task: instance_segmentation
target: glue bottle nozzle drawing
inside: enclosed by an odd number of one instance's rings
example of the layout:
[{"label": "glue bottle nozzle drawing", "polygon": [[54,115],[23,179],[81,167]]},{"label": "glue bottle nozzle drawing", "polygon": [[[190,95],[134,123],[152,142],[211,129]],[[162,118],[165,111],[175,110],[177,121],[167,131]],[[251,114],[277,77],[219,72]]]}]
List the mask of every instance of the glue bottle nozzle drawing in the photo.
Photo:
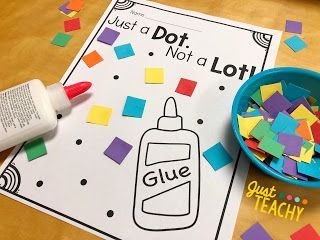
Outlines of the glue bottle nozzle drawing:
[{"label": "glue bottle nozzle drawing", "polygon": [[200,191],[200,161],[199,138],[197,134],[191,130],[183,128],[183,118],[178,114],[176,102],[174,98],[170,97],[165,102],[163,115],[158,120],[156,128],[149,129],[143,133],[140,141],[137,165],[133,214],[134,221],[137,226],[145,230],[156,231],[164,231],[185,229],[193,226],[196,222],[198,215]]}]

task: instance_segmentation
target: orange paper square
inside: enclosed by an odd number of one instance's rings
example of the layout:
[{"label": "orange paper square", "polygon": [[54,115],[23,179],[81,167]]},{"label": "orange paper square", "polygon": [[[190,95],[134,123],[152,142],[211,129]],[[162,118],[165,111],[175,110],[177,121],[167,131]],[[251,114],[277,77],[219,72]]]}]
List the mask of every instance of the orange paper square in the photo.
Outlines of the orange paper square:
[{"label": "orange paper square", "polygon": [[313,138],[310,127],[307,121],[308,120],[298,120],[300,124],[296,130],[296,133],[300,136],[304,138],[308,141],[313,140]]},{"label": "orange paper square", "polygon": [[69,4],[65,7],[69,10],[77,11],[78,13],[84,6],[84,2],[81,0],[70,0]]},{"label": "orange paper square", "polygon": [[84,62],[85,62],[87,66],[91,68],[92,67],[102,61],[103,61],[103,59],[97,51],[96,50],[86,55],[82,58]]}]

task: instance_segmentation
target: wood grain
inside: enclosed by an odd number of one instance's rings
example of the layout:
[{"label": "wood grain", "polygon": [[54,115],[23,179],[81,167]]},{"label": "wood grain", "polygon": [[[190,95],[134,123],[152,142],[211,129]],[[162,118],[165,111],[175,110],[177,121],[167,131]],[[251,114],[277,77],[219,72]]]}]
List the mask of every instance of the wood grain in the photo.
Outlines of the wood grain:
[{"label": "wood grain", "polygon": [[[34,78],[42,79],[47,84],[58,82],[83,44],[108,5],[110,1],[102,1],[86,0],[86,7],[76,16],[81,18],[81,30],[73,33],[73,37],[69,44],[66,48],[59,48],[49,43],[57,32],[63,32],[63,21],[69,18],[61,14],[57,9],[65,1],[33,0],[26,0],[22,1],[8,1],[0,7],[0,67],[0,90]],[[316,0],[186,0],[178,1],[158,0],[157,2],[177,7],[191,10],[269,28],[283,30],[286,19],[303,21],[303,32],[301,36],[308,44],[308,48],[300,52],[295,53],[282,43],[277,57],[276,66],[294,66],[308,68],[314,70],[319,70],[320,54],[320,46],[319,42],[320,30],[319,26],[320,18],[320,2]],[[43,240],[60,240],[83,239],[89,240],[100,239],[93,235],[3,196],[0,196],[0,235],[2,240]],[[254,211],[253,200],[243,197],[233,239],[240,239],[240,235],[256,221],[260,221],[276,240],[287,240],[292,232],[310,222],[315,226],[317,231],[320,232],[320,191],[300,188],[281,183],[263,174],[255,168],[251,167],[247,181],[257,179],[266,186],[274,185],[282,191],[307,197],[310,201],[305,213],[300,222],[292,222]],[[0,163],[9,154],[10,150],[0,153]],[[292,34],[283,33],[283,40]]]}]

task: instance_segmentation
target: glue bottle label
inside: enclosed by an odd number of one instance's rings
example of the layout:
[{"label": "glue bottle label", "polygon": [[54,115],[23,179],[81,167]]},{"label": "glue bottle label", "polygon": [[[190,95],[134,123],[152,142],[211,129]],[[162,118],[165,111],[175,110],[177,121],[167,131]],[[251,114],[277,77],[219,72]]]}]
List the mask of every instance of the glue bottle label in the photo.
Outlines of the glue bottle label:
[{"label": "glue bottle label", "polygon": [[166,101],[164,109],[164,115],[158,119],[157,128],[153,128],[148,130],[143,134],[140,142],[137,166],[134,203],[133,217],[136,225],[143,229],[153,231],[159,231],[176,230],[188,228],[194,225],[197,219],[199,206],[200,186],[200,162],[199,139],[197,134],[190,130],[183,128],[183,120],[181,116],[177,115],[177,109],[175,99],[171,97]]}]

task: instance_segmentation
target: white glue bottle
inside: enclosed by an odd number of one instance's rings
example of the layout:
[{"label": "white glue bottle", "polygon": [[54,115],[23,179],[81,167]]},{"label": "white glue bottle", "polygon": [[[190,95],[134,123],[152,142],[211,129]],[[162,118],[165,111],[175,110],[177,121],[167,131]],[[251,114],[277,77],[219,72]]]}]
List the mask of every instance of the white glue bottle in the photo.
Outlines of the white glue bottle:
[{"label": "white glue bottle", "polygon": [[136,177],[133,215],[134,221],[137,226],[145,230],[154,231],[166,231],[184,229],[191,227],[196,223],[198,215],[200,192],[200,161],[199,138],[197,134],[190,130],[183,128],[183,118],[177,114],[177,108],[175,100],[173,97],[167,99],[164,109],[164,115],[158,119],[157,128],[153,128],[146,131],[141,138],[139,148]]},{"label": "white glue bottle", "polygon": [[60,83],[56,83],[47,87],[38,79],[35,79],[0,92],[0,152],[11,147],[45,133],[55,128],[57,124],[57,112],[65,111],[71,108],[71,104],[70,99],[88,90],[91,86],[91,82],[82,82],[65,87]]}]

